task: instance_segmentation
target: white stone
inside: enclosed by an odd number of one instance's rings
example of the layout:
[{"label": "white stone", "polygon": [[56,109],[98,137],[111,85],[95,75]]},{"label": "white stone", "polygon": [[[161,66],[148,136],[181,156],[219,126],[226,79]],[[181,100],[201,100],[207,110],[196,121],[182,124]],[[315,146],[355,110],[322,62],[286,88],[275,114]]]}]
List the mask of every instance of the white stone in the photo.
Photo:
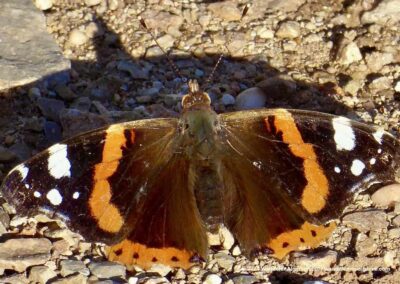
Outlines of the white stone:
[{"label": "white stone", "polygon": [[215,274],[209,274],[209,276],[208,274],[203,282],[203,284],[218,284],[222,283],[222,281],[221,277]]},{"label": "white stone", "polygon": [[360,50],[355,42],[351,42],[342,49],[339,56],[339,62],[344,65],[346,65],[350,64],[354,62],[360,61],[362,59],[362,55],[360,51]]},{"label": "white stone", "polygon": [[365,164],[361,161],[358,159],[354,159],[351,166],[351,171],[353,175],[358,176],[362,173],[365,167]]},{"label": "white stone", "polygon": [[62,177],[70,177],[71,175],[70,169],[71,165],[68,159],[67,154],[67,145],[63,144],[56,144],[49,148],[49,150],[48,169],[50,173],[54,178],[58,179]]},{"label": "white stone", "polygon": [[400,0],[384,0],[377,2],[379,4],[370,11],[366,11],[366,12],[362,14],[361,19],[362,24],[366,24],[375,23],[386,25],[391,23],[398,22],[400,19],[399,14],[400,16]]},{"label": "white stone", "polygon": [[374,193],[372,194],[371,199],[373,203],[379,206],[384,207],[394,206],[395,203],[400,202],[400,184],[390,184],[392,185],[387,185],[381,188]]},{"label": "white stone", "polygon": [[395,85],[394,90],[399,93],[400,93],[400,81],[397,81]]},{"label": "white stone", "polygon": [[50,202],[52,204],[56,206],[60,205],[62,203],[62,199],[63,199],[60,193],[57,189],[52,189],[47,193],[46,197]]},{"label": "white stone", "polygon": [[77,46],[85,44],[88,41],[89,37],[83,32],[77,29],[75,29],[70,32],[68,40],[68,43],[73,46]]},{"label": "white stone", "polygon": [[98,5],[103,1],[101,0],[85,0],[86,7],[87,6],[89,7]]},{"label": "white stone", "polygon": [[35,6],[39,9],[43,11],[47,10],[51,8],[53,4],[52,0],[36,0],[35,2]]},{"label": "white stone", "polygon": [[224,249],[229,250],[231,249],[235,242],[235,240],[233,236],[229,230],[224,226],[221,226],[219,232],[219,234],[222,245]]},{"label": "white stone", "polygon": [[334,138],[336,145],[336,149],[340,151],[341,150],[345,150],[349,151],[354,149],[355,145],[355,135],[353,130],[351,126],[350,120],[344,117],[337,117],[332,120],[332,125],[335,131]]}]

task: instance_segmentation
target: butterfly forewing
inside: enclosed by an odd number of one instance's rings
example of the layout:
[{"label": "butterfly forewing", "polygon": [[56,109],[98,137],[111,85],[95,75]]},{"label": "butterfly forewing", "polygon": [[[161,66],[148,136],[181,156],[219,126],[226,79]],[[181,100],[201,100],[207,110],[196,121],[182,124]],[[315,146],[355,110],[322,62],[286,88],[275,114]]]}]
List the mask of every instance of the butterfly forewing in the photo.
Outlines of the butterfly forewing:
[{"label": "butterfly forewing", "polygon": [[[129,225],[125,227],[124,222],[135,203],[146,197],[146,184],[155,171],[166,162],[165,152],[171,152],[172,142],[176,129],[176,119],[171,119],[133,122],[118,124],[78,136],[64,142],[56,144],[15,168],[6,178],[2,186],[2,194],[9,203],[15,206],[18,214],[33,214],[41,211],[64,219],[73,229],[78,231],[90,240],[107,240],[118,239],[130,229]],[[87,226],[95,222],[96,226]]]},{"label": "butterfly forewing", "polygon": [[225,218],[226,222],[248,254],[255,250],[265,247],[270,248],[277,256],[282,257],[291,250],[311,242],[314,237],[316,245],[321,239],[321,235],[330,233],[333,228],[321,226],[312,227],[338,217],[357,191],[364,189],[374,183],[383,183],[393,181],[395,171],[399,164],[399,142],[391,135],[377,128],[350,121],[346,118],[306,111],[276,109],[230,113],[220,115],[222,139],[227,155],[222,155],[222,173],[227,193],[225,200]]}]

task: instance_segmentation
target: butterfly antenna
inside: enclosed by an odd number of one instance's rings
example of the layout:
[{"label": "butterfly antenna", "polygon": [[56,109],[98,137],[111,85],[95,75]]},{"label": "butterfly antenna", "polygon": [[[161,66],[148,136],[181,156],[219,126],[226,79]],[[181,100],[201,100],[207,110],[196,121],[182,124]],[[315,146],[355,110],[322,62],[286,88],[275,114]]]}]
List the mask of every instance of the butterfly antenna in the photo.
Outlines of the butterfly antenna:
[{"label": "butterfly antenna", "polygon": [[160,49],[164,55],[167,59],[170,66],[175,74],[176,75],[182,79],[184,83],[188,83],[186,78],[183,76],[178,67],[173,61],[169,55],[159,43],[153,34],[147,26],[144,20],[145,19],[140,18],[140,23],[143,28],[148,32],[153,40]]},{"label": "butterfly antenna", "polygon": [[[221,54],[218,59],[213,69],[208,77],[205,82],[207,84],[211,83],[212,78],[213,78],[216,71],[222,60],[224,56],[225,55]],[[241,22],[246,15],[250,7],[250,4],[246,4],[242,12],[242,14],[240,20]]]}]

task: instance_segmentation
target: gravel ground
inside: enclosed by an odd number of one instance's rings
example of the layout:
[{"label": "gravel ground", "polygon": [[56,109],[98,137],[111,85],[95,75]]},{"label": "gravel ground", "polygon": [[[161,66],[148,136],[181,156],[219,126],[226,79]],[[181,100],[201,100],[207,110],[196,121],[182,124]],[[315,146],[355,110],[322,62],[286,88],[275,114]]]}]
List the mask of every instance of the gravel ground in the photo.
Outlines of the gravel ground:
[{"label": "gravel ground", "polygon": [[[136,1],[128,0],[55,0],[51,1],[37,0],[47,19],[47,28],[72,64],[70,78],[64,82],[38,82],[4,92],[0,99],[0,177],[4,177],[10,167],[63,138],[113,122],[144,118],[178,116],[180,109],[180,99],[188,89],[168,64],[165,56],[146,31],[140,26],[139,17],[143,18],[162,46],[166,49],[184,77],[198,79],[211,98],[216,112],[226,112],[238,109],[269,107],[284,107],[323,111],[382,126],[396,136],[400,134],[400,29],[397,22],[400,18],[400,0],[367,1],[287,0],[283,1],[243,0],[221,2],[188,0],[183,1],[161,0]],[[399,283],[400,233],[400,202],[392,206],[371,200],[369,193],[358,196],[332,237],[318,249],[304,253],[296,253],[281,263],[263,256],[252,262],[244,258],[225,230],[209,239],[222,249],[212,253],[207,264],[187,271],[158,267],[151,272],[127,271],[123,266],[105,261],[102,244],[89,244],[60,224],[43,216],[29,218],[15,217],[10,207],[0,211],[0,232],[11,236],[24,235],[29,237],[8,240],[0,245],[0,283],[127,283],[249,283],[314,283],[318,280],[332,283]],[[220,54],[225,56],[210,82],[206,82]],[[398,189],[390,189],[383,199],[398,201]],[[242,11],[247,4],[251,4],[247,15],[241,20]],[[16,262],[13,254],[26,256]],[[36,247],[34,253],[25,248]]]}]

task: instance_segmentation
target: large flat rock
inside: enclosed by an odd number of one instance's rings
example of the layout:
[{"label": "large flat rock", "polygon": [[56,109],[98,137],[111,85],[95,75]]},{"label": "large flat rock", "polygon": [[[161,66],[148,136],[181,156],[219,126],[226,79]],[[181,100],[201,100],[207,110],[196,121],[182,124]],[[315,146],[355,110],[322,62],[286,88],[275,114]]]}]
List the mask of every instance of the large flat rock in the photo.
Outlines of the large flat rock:
[{"label": "large flat rock", "polygon": [[64,58],[59,47],[51,36],[46,30],[45,18],[41,11],[34,6],[31,0],[2,0],[0,3],[0,90],[22,85],[44,78],[48,78],[56,75],[70,68],[70,61]]}]

